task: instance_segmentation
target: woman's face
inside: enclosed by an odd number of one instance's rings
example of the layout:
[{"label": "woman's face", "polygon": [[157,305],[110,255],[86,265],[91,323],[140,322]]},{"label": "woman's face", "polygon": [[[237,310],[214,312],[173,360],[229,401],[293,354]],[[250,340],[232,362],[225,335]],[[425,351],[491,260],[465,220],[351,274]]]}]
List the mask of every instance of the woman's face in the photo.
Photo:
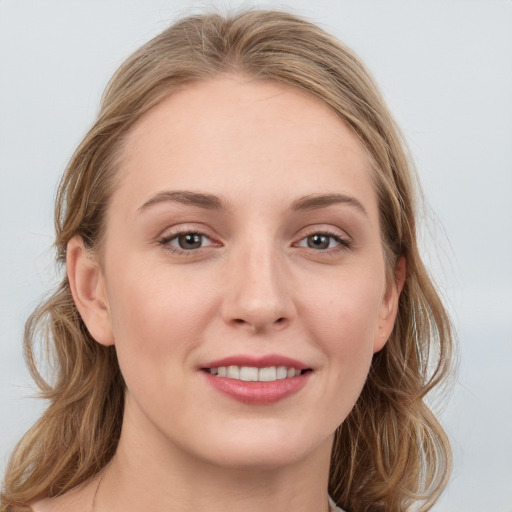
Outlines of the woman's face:
[{"label": "woman's face", "polygon": [[215,80],[194,84],[172,95],[143,117],[129,135],[120,167],[120,180],[108,209],[105,244],[96,288],[107,323],[88,326],[101,342],[115,344],[127,391],[124,427],[158,455],[178,451],[187,457],[233,467],[275,467],[318,454],[328,455],[334,430],[345,419],[358,397],[366,379],[373,353],[382,347],[393,327],[398,293],[394,284],[387,286],[376,195],[372,184],[370,163],[359,140],[323,103],[290,87],[238,77],[220,77]]}]

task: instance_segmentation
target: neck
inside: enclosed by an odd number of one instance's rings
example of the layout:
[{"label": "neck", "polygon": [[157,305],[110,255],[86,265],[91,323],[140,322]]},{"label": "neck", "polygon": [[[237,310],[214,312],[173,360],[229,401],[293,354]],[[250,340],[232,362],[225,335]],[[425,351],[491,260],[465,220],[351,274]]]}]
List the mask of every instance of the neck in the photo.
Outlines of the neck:
[{"label": "neck", "polygon": [[331,438],[303,457],[281,466],[255,467],[212,462],[192,456],[167,440],[159,439],[159,435],[141,437],[124,428],[115,457],[103,477],[96,499],[95,512],[129,512],[143,510],[171,510],[175,512],[224,512],[228,510],[243,510],[247,512],[260,512],[265,509],[274,512],[311,512],[328,511],[327,493]]}]

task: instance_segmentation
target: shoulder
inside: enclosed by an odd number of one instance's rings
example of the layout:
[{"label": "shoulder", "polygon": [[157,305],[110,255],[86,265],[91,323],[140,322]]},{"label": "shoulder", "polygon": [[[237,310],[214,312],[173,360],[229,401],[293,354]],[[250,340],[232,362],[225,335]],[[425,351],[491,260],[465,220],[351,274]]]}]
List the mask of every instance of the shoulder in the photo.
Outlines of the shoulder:
[{"label": "shoulder", "polygon": [[81,485],[76,487],[60,496],[43,498],[30,504],[31,512],[90,512],[91,506],[93,501],[97,483],[97,478],[93,479]]}]

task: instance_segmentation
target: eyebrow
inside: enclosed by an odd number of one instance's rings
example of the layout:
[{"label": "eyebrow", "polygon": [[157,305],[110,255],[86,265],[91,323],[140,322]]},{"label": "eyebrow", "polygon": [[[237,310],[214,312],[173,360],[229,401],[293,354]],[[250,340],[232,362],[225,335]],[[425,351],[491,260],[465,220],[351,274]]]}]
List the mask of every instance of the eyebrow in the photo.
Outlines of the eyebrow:
[{"label": "eyebrow", "polygon": [[367,211],[359,200],[352,196],[341,194],[326,194],[322,195],[318,194],[313,194],[298,199],[293,202],[290,208],[295,211],[306,210],[312,210],[324,208],[336,204],[346,204],[354,207],[359,210],[364,214],[367,215]]},{"label": "eyebrow", "polygon": [[[210,210],[227,210],[227,205],[221,198],[215,195],[188,191],[164,191],[156,194],[144,203],[138,210],[140,213],[150,207],[161,203],[170,202],[177,202],[182,204],[195,206]],[[336,204],[346,204],[354,207],[367,216],[367,212],[361,202],[354,197],[344,194],[313,194],[296,199],[291,205],[291,210],[295,211],[314,210],[324,208]]]},{"label": "eyebrow", "polygon": [[165,191],[156,194],[143,204],[137,211],[141,212],[154,205],[166,202],[177,202],[182,204],[195,206],[211,210],[225,210],[226,207],[223,201],[217,196],[210,194],[199,193],[188,191]]}]

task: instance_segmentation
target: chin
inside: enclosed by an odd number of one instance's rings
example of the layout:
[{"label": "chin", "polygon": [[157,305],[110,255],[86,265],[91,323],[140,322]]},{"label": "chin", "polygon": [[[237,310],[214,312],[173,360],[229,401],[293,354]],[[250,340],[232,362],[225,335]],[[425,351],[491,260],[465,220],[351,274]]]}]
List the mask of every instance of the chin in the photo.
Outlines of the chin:
[{"label": "chin", "polygon": [[274,449],[242,449],[238,452],[230,451],[230,453],[225,453],[210,460],[210,462],[219,467],[240,471],[255,472],[267,472],[281,469],[285,467],[289,467],[301,461],[306,455],[300,450],[290,450],[282,448],[278,450]]},{"label": "chin", "polygon": [[274,425],[259,425],[259,428],[251,428],[244,432],[240,430],[232,431],[226,436],[218,436],[213,442],[213,436],[209,437],[211,442],[203,456],[216,465],[242,471],[267,471],[280,469],[287,466],[291,466],[310,457],[315,457],[317,453],[325,456],[326,452],[330,455],[333,438],[333,434],[326,434],[312,433],[307,437],[298,429],[294,432],[294,428],[278,428]]}]

